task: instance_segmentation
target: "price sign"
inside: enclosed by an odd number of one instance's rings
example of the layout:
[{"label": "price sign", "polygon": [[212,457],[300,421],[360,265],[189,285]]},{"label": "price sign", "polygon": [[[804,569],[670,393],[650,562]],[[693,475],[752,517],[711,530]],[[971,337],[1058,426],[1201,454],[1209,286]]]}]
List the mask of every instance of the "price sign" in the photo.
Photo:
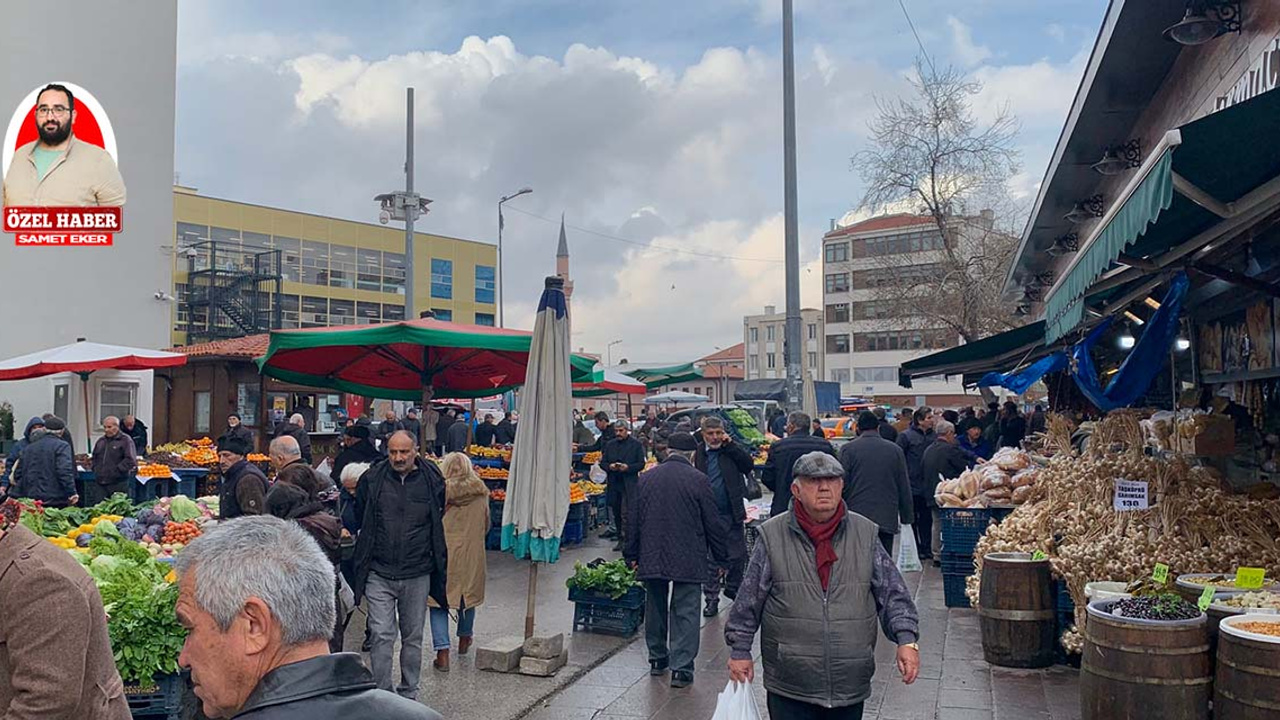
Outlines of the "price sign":
[{"label": "price sign", "polygon": [[1047,559],[1047,555],[1041,550],[1035,550],[1032,555],[1032,561],[1039,561]]},{"label": "price sign", "polygon": [[1206,611],[1212,603],[1216,590],[1214,586],[1206,586],[1200,596],[1197,602],[1198,608],[1202,611]]},{"label": "price sign", "polygon": [[1115,479],[1114,507],[1115,511],[1134,511],[1147,510],[1149,506],[1149,484],[1144,481],[1135,481]]},{"label": "price sign", "polygon": [[1161,563],[1157,563],[1154,568],[1152,579],[1156,582],[1162,584],[1167,583],[1169,571],[1170,569],[1168,565]]},{"label": "price sign", "polygon": [[1265,574],[1265,568],[1238,567],[1235,585],[1239,589],[1260,589],[1263,585]]}]

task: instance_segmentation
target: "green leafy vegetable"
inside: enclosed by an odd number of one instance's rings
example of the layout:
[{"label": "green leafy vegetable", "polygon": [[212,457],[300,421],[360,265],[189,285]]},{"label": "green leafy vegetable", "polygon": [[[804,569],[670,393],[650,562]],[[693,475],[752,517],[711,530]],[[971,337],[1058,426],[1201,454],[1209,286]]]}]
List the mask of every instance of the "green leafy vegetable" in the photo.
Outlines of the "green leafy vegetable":
[{"label": "green leafy vegetable", "polygon": [[575,574],[566,581],[566,586],[571,589],[600,592],[608,595],[615,600],[623,596],[637,583],[635,571],[629,568],[622,559],[609,562],[595,562],[589,565],[575,562]]},{"label": "green leafy vegetable", "polygon": [[100,520],[94,527],[93,534],[96,537],[114,538],[113,539],[122,537],[114,523],[109,520]]},{"label": "green leafy vegetable", "polygon": [[178,672],[177,660],[187,633],[177,622],[174,610],[178,593],[178,586],[162,582],[146,583],[139,586],[129,585],[125,591],[113,595],[114,599],[106,608],[109,616],[108,628],[117,668],[125,683],[149,683],[155,675]]},{"label": "green leafy vegetable", "polygon": [[186,522],[199,518],[202,514],[196,503],[192,500],[182,495],[178,495],[172,498],[170,506],[170,519],[175,522]]},{"label": "green leafy vegetable", "polygon": [[90,513],[86,519],[90,519],[102,515],[116,515],[127,516],[133,513],[133,504],[129,497],[123,493],[114,493],[110,498],[92,507],[87,509]]}]

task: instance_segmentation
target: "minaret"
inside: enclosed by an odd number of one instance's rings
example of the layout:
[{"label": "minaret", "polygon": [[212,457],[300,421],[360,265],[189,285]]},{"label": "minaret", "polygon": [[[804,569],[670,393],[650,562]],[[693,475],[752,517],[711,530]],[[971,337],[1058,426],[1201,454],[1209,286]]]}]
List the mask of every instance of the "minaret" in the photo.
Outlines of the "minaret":
[{"label": "minaret", "polygon": [[564,290],[568,315],[571,321],[571,299],[573,291],[573,283],[570,278],[569,255],[563,213],[562,214],[559,235],[559,240],[556,258],[556,275],[564,280]]}]

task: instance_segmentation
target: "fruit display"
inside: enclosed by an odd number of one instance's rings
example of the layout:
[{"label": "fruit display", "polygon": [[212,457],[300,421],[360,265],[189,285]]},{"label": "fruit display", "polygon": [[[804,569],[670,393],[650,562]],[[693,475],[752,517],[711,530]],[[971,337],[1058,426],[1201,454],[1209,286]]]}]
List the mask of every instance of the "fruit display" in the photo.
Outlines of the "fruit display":
[{"label": "fruit display", "polygon": [[270,458],[266,455],[261,453],[251,452],[245,458],[250,462],[268,462]]},{"label": "fruit display", "polygon": [[185,545],[202,533],[194,521],[176,522],[171,521],[166,523],[164,537],[172,544],[178,544]]},{"label": "fruit display", "polygon": [[510,462],[511,451],[506,449],[472,445],[468,447],[467,454],[473,457],[492,460],[497,459],[506,462]]},{"label": "fruit display", "polygon": [[153,447],[152,450],[155,453],[161,453],[172,454],[181,456],[193,448],[190,444],[184,442],[180,443],[169,443]]},{"label": "fruit display", "polygon": [[187,440],[187,444],[195,448],[212,448],[215,444],[213,440],[206,436],[198,439]]},{"label": "fruit display", "polygon": [[588,480],[579,483],[587,496],[592,496],[602,494],[606,492],[607,486],[603,484],[592,482]]},{"label": "fruit display", "polygon": [[210,447],[203,446],[201,447],[195,447],[182,455],[183,459],[198,466],[215,465],[218,461],[217,451]]},{"label": "fruit display", "polygon": [[586,501],[586,494],[582,483],[578,482],[570,483],[570,504],[575,504]]},{"label": "fruit display", "polygon": [[480,467],[475,469],[481,479],[492,480],[507,480],[509,476],[509,471],[505,468],[498,468]]},{"label": "fruit display", "polygon": [[180,454],[176,454],[169,452],[154,451],[145,455],[143,459],[147,464],[154,464],[165,465],[171,468],[193,468],[198,467],[198,465],[183,458]]},{"label": "fruit display", "polygon": [[1145,596],[1122,599],[1111,606],[1111,613],[1118,617],[1164,621],[1196,619],[1200,614],[1200,610],[1177,594],[1165,593],[1154,596]]},{"label": "fruit display", "polygon": [[496,502],[505,502],[506,496],[506,491],[501,489],[495,489],[490,492],[490,500]]},{"label": "fruit display", "polygon": [[138,477],[149,478],[165,478],[173,476],[172,468],[168,465],[156,463],[157,464],[140,464],[136,472]]},{"label": "fruit display", "polygon": [[584,464],[591,465],[599,463],[602,456],[602,452],[597,451],[595,452],[591,452],[585,453],[582,461]]}]

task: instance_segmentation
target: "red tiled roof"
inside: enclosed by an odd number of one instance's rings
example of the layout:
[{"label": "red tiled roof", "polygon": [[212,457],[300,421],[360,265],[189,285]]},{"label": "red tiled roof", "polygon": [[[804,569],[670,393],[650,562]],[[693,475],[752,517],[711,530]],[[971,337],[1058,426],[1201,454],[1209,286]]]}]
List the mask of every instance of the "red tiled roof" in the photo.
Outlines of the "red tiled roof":
[{"label": "red tiled roof", "polygon": [[707,356],[699,359],[697,362],[721,361],[726,360],[745,360],[745,348],[744,343],[739,343]]},{"label": "red tiled roof", "polygon": [[871,218],[843,228],[839,228],[824,235],[824,239],[876,231],[896,229],[934,223],[934,219],[930,216],[924,216],[904,214],[897,214]]},{"label": "red tiled roof", "polygon": [[718,379],[722,378],[732,380],[741,380],[745,378],[745,370],[741,365],[719,364],[707,364],[702,369],[705,379]]},{"label": "red tiled roof", "polygon": [[243,337],[184,346],[174,347],[174,351],[186,354],[191,357],[225,357],[250,359],[258,357],[266,353],[268,346],[269,334],[257,334]]}]

